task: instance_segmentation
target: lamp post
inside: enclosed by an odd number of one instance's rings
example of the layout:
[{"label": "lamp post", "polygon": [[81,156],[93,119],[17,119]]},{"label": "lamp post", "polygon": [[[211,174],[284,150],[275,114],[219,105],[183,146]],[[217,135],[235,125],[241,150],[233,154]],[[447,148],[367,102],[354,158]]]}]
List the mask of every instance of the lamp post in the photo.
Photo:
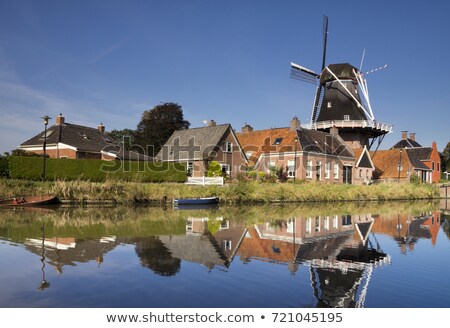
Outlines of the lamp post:
[{"label": "lamp post", "polygon": [[43,167],[42,180],[45,181],[46,175],[46,150],[47,132],[47,128],[48,122],[52,118],[46,115],[46,116],[41,117],[43,120],[45,128],[44,133],[43,153],[44,157],[43,162]]},{"label": "lamp post", "polygon": [[293,172],[294,176],[294,183],[296,180],[297,164],[297,144],[298,140],[296,137],[294,140],[294,174]]},{"label": "lamp post", "polygon": [[402,159],[402,149],[400,149],[399,156],[398,171],[398,184],[400,181],[400,173],[402,169],[401,163]]}]

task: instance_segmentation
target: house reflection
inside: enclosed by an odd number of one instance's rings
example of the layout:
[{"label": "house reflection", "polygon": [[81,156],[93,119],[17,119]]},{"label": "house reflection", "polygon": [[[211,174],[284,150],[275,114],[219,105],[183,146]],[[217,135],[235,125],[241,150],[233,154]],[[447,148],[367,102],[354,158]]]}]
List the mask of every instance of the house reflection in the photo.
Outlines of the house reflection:
[{"label": "house reflection", "polygon": [[436,245],[438,233],[439,233],[441,222],[441,212],[428,212],[416,217],[405,214],[397,214],[378,216],[375,221],[373,231],[376,233],[388,235],[394,238],[397,242],[400,248],[401,253],[406,255],[409,252],[413,252],[416,243],[421,239],[430,239],[433,246]]}]

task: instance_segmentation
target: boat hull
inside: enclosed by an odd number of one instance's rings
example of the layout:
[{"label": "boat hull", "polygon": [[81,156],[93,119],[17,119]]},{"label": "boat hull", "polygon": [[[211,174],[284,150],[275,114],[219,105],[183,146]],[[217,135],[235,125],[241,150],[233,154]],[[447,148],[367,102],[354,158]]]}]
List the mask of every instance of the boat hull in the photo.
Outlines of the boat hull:
[{"label": "boat hull", "polygon": [[0,207],[16,207],[21,206],[19,207],[28,206],[36,206],[56,204],[60,202],[59,201],[56,196],[30,196],[26,197],[19,197],[15,199],[0,200]]},{"label": "boat hull", "polygon": [[207,198],[184,198],[174,199],[174,203],[176,206],[181,205],[185,206],[188,205],[194,206],[203,205],[209,205],[218,204],[219,202],[219,198],[217,197],[209,197]]}]

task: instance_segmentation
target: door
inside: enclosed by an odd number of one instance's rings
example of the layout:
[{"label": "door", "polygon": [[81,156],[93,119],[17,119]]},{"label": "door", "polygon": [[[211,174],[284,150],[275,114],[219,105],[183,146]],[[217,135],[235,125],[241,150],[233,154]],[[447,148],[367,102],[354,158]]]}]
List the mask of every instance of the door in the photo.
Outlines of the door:
[{"label": "door", "polygon": [[345,166],[344,164],[343,169],[343,183],[346,184],[352,184],[352,166]]}]

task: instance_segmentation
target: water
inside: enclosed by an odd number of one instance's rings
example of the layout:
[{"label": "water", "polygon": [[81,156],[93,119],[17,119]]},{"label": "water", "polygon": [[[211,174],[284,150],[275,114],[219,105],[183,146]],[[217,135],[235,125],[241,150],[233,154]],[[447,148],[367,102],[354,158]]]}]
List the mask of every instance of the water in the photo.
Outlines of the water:
[{"label": "water", "polygon": [[450,294],[448,275],[450,271],[450,224],[437,203],[355,204],[223,207],[210,210],[179,210],[149,207],[59,208],[0,210],[0,307],[446,307]]}]

